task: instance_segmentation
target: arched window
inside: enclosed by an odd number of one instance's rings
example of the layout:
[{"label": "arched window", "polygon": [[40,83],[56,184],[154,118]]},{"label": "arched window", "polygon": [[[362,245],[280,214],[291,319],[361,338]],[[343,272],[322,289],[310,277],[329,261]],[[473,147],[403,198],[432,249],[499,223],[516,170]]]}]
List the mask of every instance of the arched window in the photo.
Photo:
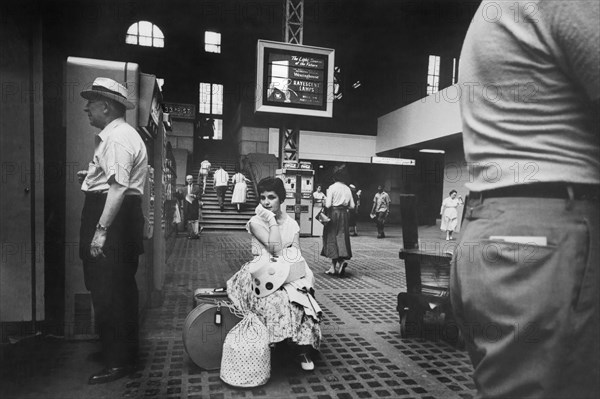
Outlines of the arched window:
[{"label": "arched window", "polygon": [[163,48],[164,46],[164,34],[157,26],[148,21],[140,21],[131,25],[128,29],[126,37],[126,44]]}]

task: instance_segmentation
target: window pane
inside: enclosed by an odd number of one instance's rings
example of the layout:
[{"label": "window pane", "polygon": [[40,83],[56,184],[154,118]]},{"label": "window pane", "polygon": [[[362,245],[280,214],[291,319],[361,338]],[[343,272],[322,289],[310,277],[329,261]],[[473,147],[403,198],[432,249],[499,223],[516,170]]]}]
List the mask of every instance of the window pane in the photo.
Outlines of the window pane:
[{"label": "window pane", "polygon": [[428,66],[428,72],[426,72],[430,75],[433,75],[435,72],[435,68],[433,63],[431,61]]},{"label": "window pane", "polygon": [[213,105],[212,109],[214,114],[218,115],[222,115],[223,101],[223,85],[219,84],[215,84],[213,85],[212,94],[212,101]]},{"label": "window pane", "polygon": [[152,46],[152,37],[144,36],[139,36],[139,45],[144,46]]},{"label": "window pane", "polygon": [[220,33],[207,31],[205,33],[205,43],[208,44],[217,44],[217,45],[221,43],[221,37]]},{"label": "window pane", "polygon": [[151,37],[152,35],[152,25],[150,22],[146,21],[140,21],[139,24],[139,33],[140,35],[149,36]]},{"label": "window pane", "polygon": [[209,83],[200,83],[199,88],[199,113],[210,114],[210,100],[211,88]]},{"label": "window pane", "polygon": [[133,24],[132,24],[129,28],[127,32],[128,35],[138,35],[138,24],[137,22]]},{"label": "window pane", "polygon": [[217,140],[222,140],[223,134],[223,121],[220,119],[215,119],[214,122],[214,139]]},{"label": "window pane", "polygon": [[163,33],[158,26],[154,25],[152,25],[153,29],[153,35],[155,38],[159,38],[164,39],[164,35]]},{"label": "window pane", "polygon": [[127,44],[131,44],[136,45],[137,43],[137,35],[129,35],[129,33],[126,37],[126,42]]},{"label": "window pane", "polygon": [[216,45],[212,44],[205,44],[205,51],[207,52],[216,53],[220,53],[220,47]]},{"label": "window pane", "polygon": [[154,38],[154,47],[163,48],[164,46],[164,39],[162,38]]}]

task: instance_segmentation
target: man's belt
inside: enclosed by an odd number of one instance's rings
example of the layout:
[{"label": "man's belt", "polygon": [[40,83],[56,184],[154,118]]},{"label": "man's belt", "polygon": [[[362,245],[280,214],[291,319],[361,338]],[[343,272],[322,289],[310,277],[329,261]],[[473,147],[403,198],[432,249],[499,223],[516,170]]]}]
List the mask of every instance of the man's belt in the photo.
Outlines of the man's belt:
[{"label": "man's belt", "polygon": [[593,200],[597,201],[600,197],[600,185],[588,184],[571,184],[560,182],[552,183],[537,183],[522,185],[517,185],[482,191],[469,193],[469,199],[478,199],[506,197],[545,198],[585,200]]}]

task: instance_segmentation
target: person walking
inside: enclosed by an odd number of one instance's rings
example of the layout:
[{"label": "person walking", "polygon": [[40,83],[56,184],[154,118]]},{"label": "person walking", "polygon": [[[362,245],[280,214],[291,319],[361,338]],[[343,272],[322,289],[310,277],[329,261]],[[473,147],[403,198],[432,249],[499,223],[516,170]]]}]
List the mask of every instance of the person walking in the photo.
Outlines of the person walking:
[{"label": "person walking", "polygon": [[225,211],[224,210],[225,198],[226,192],[228,188],[229,179],[229,175],[220,165],[214,173],[213,178],[213,183],[217,196],[219,207],[221,212]]},{"label": "person walking", "polygon": [[198,177],[198,183],[199,185],[202,180],[202,194],[205,194],[207,179],[210,172],[211,164],[208,160],[203,160],[201,163],[199,172]]},{"label": "person walking", "polygon": [[458,212],[457,208],[463,204],[462,196],[457,196],[457,190],[451,190],[448,197],[444,199],[442,203],[440,212],[441,218],[441,224],[440,229],[446,233],[446,241],[453,239],[452,235],[456,230],[458,223]]},{"label": "person walking", "polygon": [[466,186],[469,191],[461,237],[451,263],[450,296],[455,317],[463,336],[474,370],[472,375],[478,398],[597,398],[600,391],[600,235],[600,149],[598,116],[600,108],[600,1],[491,1],[485,0],[480,5],[469,27],[460,56],[459,84],[464,153],[471,172]]},{"label": "person walking", "polygon": [[92,357],[102,361],[104,367],[89,378],[88,384],[106,383],[123,377],[134,371],[138,350],[138,290],[135,278],[139,256],[143,251],[144,217],[141,202],[148,171],[148,158],[145,144],[136,130],[125,121],[126,110],[136,108],[129,100],[127,88],[114,80],[99,76],[94,81],[91,88],[80,93],[87,102],[84,109],[92,126],[100,130],[96,135],[94,154],[87,170],[77,172],[85,198],[81,219],[79,253],[82,260],[85,286],[90,291],[101,344],[101,353]]},{"label": "person walking", "polygon": [[236,205],[237,211],[240,212],[242,204],[245,204],[247,199],[247,184],[249,181],[239,169],[239,167],[236,167],[236,173],[232,177],[233,190],[231,202],[232,204]]},{"label": "person walking", "polygon": [[337,171],[333,176],[334,183],[328,187],[325,202],[325,206],[327,213],[331,220],[324,226],[323,235],[323,244],[321,255],[331,259],[332,265],[325,273],[329,275],[338,275],[342,278],[348,265],[347,261],[352,257],[351,245],[349,236],[348,213],[353,210],[355,206],[350,189],[345,183],[349,178],[343,169]]},{"label": "person walking", "polygon": [[385,238],[384,228],[387,217],[389,217],[391,200],[389,195],[384,190],[383,186],[379,185],[376,193],[373,200],[373,206],[371,212],[371,218],[375,219],[377,227],[378,232],[377,239]]}]

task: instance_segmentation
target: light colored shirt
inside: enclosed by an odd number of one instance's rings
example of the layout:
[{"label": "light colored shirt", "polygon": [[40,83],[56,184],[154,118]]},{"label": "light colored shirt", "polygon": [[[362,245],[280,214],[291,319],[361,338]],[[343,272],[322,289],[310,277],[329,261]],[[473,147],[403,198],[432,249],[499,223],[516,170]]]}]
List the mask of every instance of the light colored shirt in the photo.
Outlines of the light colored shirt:
[{"label": "light colored shirt", "polygon": [[382,193],[377,192],[374,197],[373,201],[375,205],[374,211],[377,212],[384,212],[389,210],[389,206],[391,202],[391,199],[388,194],[385,191],[381,192]]},{"label": "light colored shirt", "polygon": [[215,187],[220,186],[226,186],[228,185],[229,177],[228,173],[223,169],[221,167],[220,169],[216,170],[214,174],[214,185]]},{"label": "light colored shirt", "polygon": [[244,183],[246,182],[246,178],[240,171],[232,176],[232,182],[233,184],[240,183]]},{"label": "light colored shirt", "polygon": [[465,156],[471,179],[466,185],[470,190],[481,191],[513,185],[540,182],[566,182],[600,184],[600,143],[594,121],[598,109],[590,108],[591,102],[600,98],[600,54],[598,44],[600,40],[600,6],[598,0],[564,1],[527,0],[523,1],[482,1],[473,19],[462,47],[459,76],[460,99]]},{"label": "light colored shirt", "polygon": [[325,193],[321,192],[319,192],[315,191],[314,193],[313,191],[313,199],[317,202],[322,202],[326,197]]},{"label": "light colored shirt", "polygon": [[117,118],[111,122],[101,131],[96,136],[96,143],[93,158],[88,167],[88,173],[81,186],[82,191],[89,192],[107,192],[110,186],[109,182],[111,178],[116,182],[127,188],[124,195],[142,195],[147,176],[148,166],[146,147],[138,132],[122,118]]},{"label": "light colored shirt", "polygon": [[329,208],[333,206],[346,206],[352,209],[356,206],[355,205],[350,188],[344,184],[340,182],[335,182],[328,188],[326,197],[325,202],[325,207]]}]

